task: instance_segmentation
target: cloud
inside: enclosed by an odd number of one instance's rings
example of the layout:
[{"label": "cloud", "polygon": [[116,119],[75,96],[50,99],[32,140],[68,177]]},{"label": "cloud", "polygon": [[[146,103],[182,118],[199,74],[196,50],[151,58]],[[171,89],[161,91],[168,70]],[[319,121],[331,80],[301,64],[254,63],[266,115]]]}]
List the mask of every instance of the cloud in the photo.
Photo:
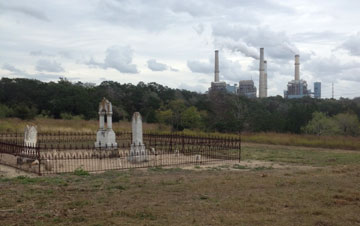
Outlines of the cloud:
[{"label": "cloud", "polygon": [[316,78],[320,78],[326,81],[343,80],[360,81],[360,76],[358,76],[360,71],[360,62],[354,61],[345,63],[338,59],[335,55],[330,57],[320,57],[313,59],[309,62],[304,65],[304,70],[308,71]]},{"label": "cloud", "polygon": [[32,7],[30,7],[22,5],[21,6],[17,5],[5,4],[0,4],[0,10],[6,12],[14,12],[18,13],[35,18],[39,20],[46,21],[50,21],[48,17],[43,12]]},{"label": "cloud", "polygon": [[248,46],[247,44],[240,40],[236,41],[232,40],[234,39],[226,38],[216,38],[215,41],[215,46],[221,49],[228,49],[234,52],[240,52],[244,54],[245,56],[250,57],[255,59],[259,59],[259,53],[256,48]]},{"label": "cloud", "polygon": [[205,29],[204,24],[200,24],[202,23],[195,25],[194,24],[193,28],[199,36],[200,35],[204,32]]},{"label": "cloud", "polygon": [[[225,57],[221,57],[219,61],[220,65],[220,79],[232,82],[239,82],[240,80],[244,80],[251,79],[252,76],[256,76],[259,72],[243,71],[242,68],[241,64],[237,61],[230,60]],[[200,73],[204,74],[211,75],[214,73],[214,59],[211,58],[207,61],[191,60],[187,61],[187,65],[190,70],[195,73]]]},{"label": "cloud", "polygon": [[187,63],[188,68],[193,72],[198,73],[209,74],[213,72],[214,70],[214,66],[209,63],[211,62],[205,62],[197,60],[188,60]]},{"label": "cloud", "polygon": [[12,65],[5,63],[7,64],[4,64],[2,68],[13,73],[13,74],[24,75],[25,73],[25,72],[19,69]]},{"label": "cloud", "polygon": [[229,49],[234,52],[238,51],[242,52],[246,56],[255,58],[255,49],[259,49],[260,47],[264,47],[267,55],[272,58],[279,59],[285,59],[287,60],[292,59],[294,54],[298,54],[299,51],[295,45],[290,40],[284,32],[276,32],[267,27],[253,27],[247,26],[237,23],[233,24],[229,23],[224,23],[221,22],[213,24],[212,30],[213,28],[214,44],[218,46]]},{"label": "cloud", "polygon": [[175,68],[171,67],[170,66],[170,71],[177,72],[179,72],[179,70]]},{"label": "cloud", "polygon": [[[8,64],[4,64],[2,68],[6,70],[11,72],[11,74],[16,76],[28,78],[41,80],[44,81],[56,80],[60,78],[61,77],[66,77],[63,75],[59,75],[44,73],[38,73],[32,74],[17,68],[15,66]],[[77,79],[79,78],[73,77],[68,78],[71,80]]]},{"label": "cloud", "polygon": [[148,68],[153,71],[164,71],[168,69],[168,66],[165,64],[157,62],[155,59],[151,59],[147,61]]},{"label": "cloud", "polygon": [[349,37],[340,47],[348,51],[351,55],[356,56],[360,56],[360,32],[358,32],[358,33]]},{"label": "cloud", "polygon": [[165,29],[168,25],[173,23],[176,19],[175,15],[165,8],[167,4],[166,2],[158,1],[127,0],[101,0],[97,8],[98,12],[98,17],[112,24],[124,26],[133,28],[137,28],[144,29],[150,31],[157,31]]},{"label": "cloud", "polygon": [[87,62],[86,63],[88,66],[93,67],[99,67],[105,69],[112,68],[120,72],[125,73],[134,74],[139,72],[136,65],[132,64],[133,52],[133,51],[130,46],[120,46],[117,45],[109,47],[106,51],[106,56],[103,63],[101,62],[97,62],[92,58]]},{"label": "cloud", "polygon": [[59,63],[55,61],[51,61],[46,59],[41,59],[37,61],[36,68],[37,71],[55,72],[63,72],[65,71],[63,67]]}]

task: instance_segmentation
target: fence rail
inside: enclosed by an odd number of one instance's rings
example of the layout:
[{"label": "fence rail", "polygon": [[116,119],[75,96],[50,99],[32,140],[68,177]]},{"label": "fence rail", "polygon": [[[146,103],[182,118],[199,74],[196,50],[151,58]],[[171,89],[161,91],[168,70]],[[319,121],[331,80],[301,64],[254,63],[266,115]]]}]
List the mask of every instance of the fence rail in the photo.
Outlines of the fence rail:
[{"label": "fence rail", "polygon": [[79,168],[90,172],[121,169],[150,167],[189,164],[193,163],[198,164],[215,161],[236,160],[241,161],[241,137],[225,137],[206,135],[188,135],[180,133],[144,133],[143,138],[146,149],[145,155],[146,155],[145,161],[137,162],[131,162],[130,150],[132,136],[131,132],[116,132],[117,136],[116,140],[118,144],[117,148],[95,148],[94,144],[96,139],[96,133],[62,133],[38,133],[38,141],[36,145],[25,146],[23,141],[24,135],[16,133],[0,133],[0,163],[12,166],[24,170],[40,174],[38,175],[71,172]]}]

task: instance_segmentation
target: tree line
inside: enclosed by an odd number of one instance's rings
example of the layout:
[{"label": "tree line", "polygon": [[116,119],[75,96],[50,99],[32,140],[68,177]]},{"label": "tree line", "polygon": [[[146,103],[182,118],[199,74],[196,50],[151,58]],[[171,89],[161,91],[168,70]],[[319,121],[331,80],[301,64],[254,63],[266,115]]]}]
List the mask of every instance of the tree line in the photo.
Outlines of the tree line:
[{"label": "tree line", "polygon": [[[206,131],[233,132],[245,131],[251,132],[311,133],[320,135],[327,134],[343,134],[332,126],[324,126],[335,132],[324,132],[318,133],[311,129],[311,122],[314,128],[315,121],[329,124],[324,117],[337,122],[349,122],[354,125],[353,133],[343,133],[347,135],[358,135],[360,112],[360,98],[335,100],[331,99],[314,99],[310,98],[294,99],[285,99],[280,96],[258,99],[251,99],[241,96],[219,92],[212,92],[208,94],[202,94],[185,90],[174,89],[155,83],[122,84],[111,81],[105,81],[98,85],[85,84],[80,82],[74,83],[62,78],[55,82],[42,82],[38,80],[18,78],[12,79],[3,77],[0,81],[0,118],[11,117],[17,117],[25,120],[37,117],[49,117],[57,119],[63,119],[82,118],[88,120],[97,118],[98,104],[104,96],[113,103],[113,121],[130,120],[133,112],[139,111],[145,122],[171,125],[174,130],[195,129]],[[336,128],[342,128],[338,124]]]}]

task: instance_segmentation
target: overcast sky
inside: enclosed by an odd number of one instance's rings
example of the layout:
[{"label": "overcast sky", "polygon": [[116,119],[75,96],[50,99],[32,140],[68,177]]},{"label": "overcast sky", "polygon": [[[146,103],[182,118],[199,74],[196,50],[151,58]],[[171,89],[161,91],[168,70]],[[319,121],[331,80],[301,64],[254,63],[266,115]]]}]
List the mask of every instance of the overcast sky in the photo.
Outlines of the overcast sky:
[{"label": "overcast sky", "polygon": [[260,46],[265,48],[265,56],[268,62],[268,95],[282,95],[288,81],[294,78],[294,54],[300,54],[301,62],[301,78],[308,82],[309,88],[313,89],[313,82],[322,81],[323,97],[331,97],[331,83],[335,84],[335,98],[360,96],[360,0],[289,0],[285,1],[265,0],[195,0],[52,0],[0,1],[0,77],[15,77],[34,78],[44,81],[57,81],[59,77],[65,77],[72,81],[90,82],[98,84],[105,80],[113,80],[121,83],[156,82],[174,88],[180,88],[202,92],[206,91],[214,77],[214,49],[220,49],[220,79],[232,84],[242,80],[253,79],[258,88],[258,55]]}]

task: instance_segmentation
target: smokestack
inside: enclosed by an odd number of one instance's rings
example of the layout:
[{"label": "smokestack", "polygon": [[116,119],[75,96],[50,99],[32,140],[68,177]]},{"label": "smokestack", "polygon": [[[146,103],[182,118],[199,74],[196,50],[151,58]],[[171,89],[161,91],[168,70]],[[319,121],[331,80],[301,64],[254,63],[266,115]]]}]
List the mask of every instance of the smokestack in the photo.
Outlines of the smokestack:
[{"label": "smokestack", "polygon": [[260,58],[259,75],[259,98],[266,97],[266,86],[265,88],[266,83],[265,70],[264,53],[264,48],[260,48]]},{"label": "smokestack", "polygon": [[265,93],[265,97],[267,97],[267,87],[268,89],[267,84],[267,62],[265,59],[264,64],[264,83]]},{"label": "smokestack", "polygon": [[218,56],[219,52],[218,50],[215,50],[215,79],[214,77],[215,82],[219,82],[219,54]]},{"label": "smokestack", "polygon": [[295,79],[296,81],[300,80],[300,57],[299,55],[295,55]]}]

